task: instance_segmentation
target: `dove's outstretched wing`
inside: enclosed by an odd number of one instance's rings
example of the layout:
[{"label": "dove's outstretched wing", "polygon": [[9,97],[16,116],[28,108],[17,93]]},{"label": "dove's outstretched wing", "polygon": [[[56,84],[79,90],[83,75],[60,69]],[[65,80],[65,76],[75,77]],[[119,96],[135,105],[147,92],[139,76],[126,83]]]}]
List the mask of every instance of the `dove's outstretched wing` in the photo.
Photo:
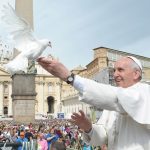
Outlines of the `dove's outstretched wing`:
[{"label": "dove's outstretched wing", "polygon": [[31,48],[33,45],[34,47],[34,45],[37,40],[33,35],[32,29],[31,28],[28,22],[19,16],[16,12],[9,3],[8,5],[4,5],[3,8],[2,13],[3,11],[1,19],[5,22],[7,27],[7,31],[10,33],[10,37],[14,40],[15,44],[15,48],[20,51],[26,51],[31,45],[30,49],[33,49]]},{"label": "dove's outstretched wing", "polygon": [[4,66],[6,70],[12,74],[16,73],[18,71],[22,71],[26,72],[27,70],[28,63],[28,59],[33,60],[37,59],[42,53],[46,48],[48,46],[52,47],[50,41],[46,39],[40,40],[36,39],[33,35],[32,28],[31,30],[30,26],[27,21],[26,21],[18,15],[12,7],[12,6],[8,4],[6,7],[6,4],[3,8],[2,20],[6,23],[7,29],[10,33],[11,37],[15,43],[15,48],[19,51],[20,51],[19,55],[17,55],[14,59]]}]

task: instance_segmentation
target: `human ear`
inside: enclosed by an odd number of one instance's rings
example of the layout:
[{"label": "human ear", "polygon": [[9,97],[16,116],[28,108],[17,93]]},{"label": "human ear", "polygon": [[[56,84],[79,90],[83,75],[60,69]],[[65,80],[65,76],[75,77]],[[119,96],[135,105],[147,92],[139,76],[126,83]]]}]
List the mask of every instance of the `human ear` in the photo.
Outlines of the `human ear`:
[{"label": "human ear", "polygon": [[135,70],[134,73],[134,78],[135,80],[140,79],[141,75],[141,74],[140,70]]}]

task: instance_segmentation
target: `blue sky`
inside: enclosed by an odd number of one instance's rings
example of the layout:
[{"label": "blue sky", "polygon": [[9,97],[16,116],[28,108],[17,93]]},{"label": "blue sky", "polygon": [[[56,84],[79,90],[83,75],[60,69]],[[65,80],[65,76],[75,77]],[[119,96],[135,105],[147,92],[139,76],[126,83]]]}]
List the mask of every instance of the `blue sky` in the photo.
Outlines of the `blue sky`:
[{"label": "blue sky", "polygon": [[101,46],[123,51],[140,55],[150,57],[150,9],[149,11],[150,1],[148,0],[85,0],[34,0],[34,31],[38,38],[48,38],[52,43],[53,48],[51,50],[47,48],[46,52],[50,53],[56,57],[68,67],[71,69],[79,65],[86,66],[93,58],[93,49]]}]

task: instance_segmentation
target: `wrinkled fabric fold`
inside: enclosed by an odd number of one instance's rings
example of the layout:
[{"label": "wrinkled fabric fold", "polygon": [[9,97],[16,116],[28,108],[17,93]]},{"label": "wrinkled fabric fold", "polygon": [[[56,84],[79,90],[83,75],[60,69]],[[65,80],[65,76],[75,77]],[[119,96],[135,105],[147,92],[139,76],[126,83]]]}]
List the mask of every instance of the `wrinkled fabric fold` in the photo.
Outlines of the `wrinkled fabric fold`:
[{"label": "wrinkled fabric fold", "polygon": [[131,117],[137,122],[141,124],[144,124],[149,125],[150,123],[150,115],[149,117],[150,111],[150,86],[148,84],[138,83],[134,85],[125,89],[126,88],[118,88],[117,95],[118,99],[118,103],[122,104],[121,105],[128,114]]}]

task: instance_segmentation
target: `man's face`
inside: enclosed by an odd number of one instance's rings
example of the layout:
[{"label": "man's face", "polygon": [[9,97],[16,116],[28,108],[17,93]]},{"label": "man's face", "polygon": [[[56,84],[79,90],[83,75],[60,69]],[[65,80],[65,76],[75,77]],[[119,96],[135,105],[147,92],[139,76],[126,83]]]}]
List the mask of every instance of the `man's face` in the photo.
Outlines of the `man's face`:
[{"label": "man's face", "polygon": [[54,129],[51,129],[50,133],[53,134],[54,134]]},{"label": "man's face", "polygon": [[22,131],[20,134],[20,138],[24,139],[23,138],[25,137],[25,135]]},{"label": "man's face", "polygon": [[133,60],[129,59],[131,58],[124,57],[123,58],[116,62],[114,68],[114,78],[117,86],[126,88],[130,86],[131,86],[137,82],[137,81],[134,80],[137,79],[137,77],[135,69],[133,69],[133,67],[131,65]]}]

